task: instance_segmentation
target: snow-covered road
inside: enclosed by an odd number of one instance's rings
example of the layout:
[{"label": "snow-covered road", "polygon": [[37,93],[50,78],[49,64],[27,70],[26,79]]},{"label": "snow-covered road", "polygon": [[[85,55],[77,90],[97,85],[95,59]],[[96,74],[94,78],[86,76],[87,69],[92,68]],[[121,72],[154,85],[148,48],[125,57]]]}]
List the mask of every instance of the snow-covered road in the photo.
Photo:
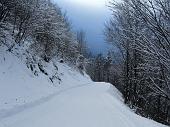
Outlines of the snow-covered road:
[{"label": "snow-covered road", "polygon": [[25,106],[25,109],[19,112],[15,112],[14,114],[7,117],[0,117],[0,127],[164,127],[164,126],[155,122],[141,117],[133,113],[128,107],[123,104],[123,100],[120,93],[113,87],[109,84],[103,83],[92,83],[65,90],[57,94],[56,94],[51,97],[44,100],[43,103],[36,104],[36,106],[30,106],[29,108]]}]

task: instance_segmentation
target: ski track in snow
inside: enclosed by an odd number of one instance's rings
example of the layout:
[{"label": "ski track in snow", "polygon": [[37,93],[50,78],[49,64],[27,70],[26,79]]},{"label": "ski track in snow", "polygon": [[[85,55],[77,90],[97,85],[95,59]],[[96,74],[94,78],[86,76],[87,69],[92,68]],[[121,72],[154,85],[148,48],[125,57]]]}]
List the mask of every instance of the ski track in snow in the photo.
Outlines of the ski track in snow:
[{"label": "ski track in snow", "polygon": [[15,108],[9,109],[1,109],[0,112],[0,121],[1,121],[5,118],[10,117],[24,111],[28,109],[33,108],[37,106],[47,102],[54,98],[55,96],[60,95],[60,94],[69,90],[77,88],[86,86],[92,83],[85,83],[85,84],[73,86],[73,87],[66,88],[64,89],[49,95],[45,97],[43,97],[33,102],[28,103],[18,106],[13,107]]}]

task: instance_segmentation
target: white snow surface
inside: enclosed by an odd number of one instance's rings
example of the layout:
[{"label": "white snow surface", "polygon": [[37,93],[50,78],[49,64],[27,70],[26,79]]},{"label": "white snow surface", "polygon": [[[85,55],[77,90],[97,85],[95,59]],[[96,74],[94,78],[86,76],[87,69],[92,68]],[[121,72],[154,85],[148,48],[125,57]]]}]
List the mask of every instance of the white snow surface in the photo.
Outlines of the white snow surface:
[{"label": "white snow surface", "polygon": [[92,82],[90,78],[86,75],[82,75],[75,69],[70,67],[65,64],[60,63],[56,63],[58,67],[58,74],[61,79],[61,83],[52,84],[46,76],[42,74],[38,76],[34,76],[21,59],[19,59],[12,54],[7,52],[0,52],[0,127],[167,127],[163,125],[148,119],[142,117],[137,115],[132,111],[123,103],[123,99],[121,94],[115,87],[108,83],[102,83]]}]

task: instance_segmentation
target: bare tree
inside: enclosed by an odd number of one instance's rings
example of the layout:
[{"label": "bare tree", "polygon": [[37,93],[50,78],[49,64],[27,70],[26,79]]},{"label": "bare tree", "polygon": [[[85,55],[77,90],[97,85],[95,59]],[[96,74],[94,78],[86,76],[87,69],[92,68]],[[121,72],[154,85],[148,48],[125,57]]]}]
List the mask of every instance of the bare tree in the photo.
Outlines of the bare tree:
[{"label": "bare tree", "polygon": [[86,37],[85,32],[82,30],[81,30],[77,32],[77,37],[78,45],[78,49],[81,54],[85,56],[87,56],[87,50]]}]

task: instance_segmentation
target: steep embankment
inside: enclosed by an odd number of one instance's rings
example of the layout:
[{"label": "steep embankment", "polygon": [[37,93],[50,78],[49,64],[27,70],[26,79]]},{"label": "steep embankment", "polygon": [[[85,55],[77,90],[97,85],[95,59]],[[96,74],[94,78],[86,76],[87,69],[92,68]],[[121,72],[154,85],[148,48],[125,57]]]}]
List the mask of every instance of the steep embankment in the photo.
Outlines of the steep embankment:
[{"label": "steep embankment", "polygon": [[111,85],[106,83],[95,83],[90,80],[88,76],[84,76],[82,75],[74,69],[69,67],[65,64],[57,62],[56,63],[58,69],[54,72],[54,67],[52,63],[43,66],[49,75],[57,72],[58,80],[54,83],[51,82],[48,76],[38,71],[38,76],[35,76],[26,66],[23,61],[12,54],[8,52],[4,51],[0,53],[0,127],[164,127],[164,126],[153,121],[141,117],[132,112],[128,107],[124,105],[123,100],[119,91]]}]

